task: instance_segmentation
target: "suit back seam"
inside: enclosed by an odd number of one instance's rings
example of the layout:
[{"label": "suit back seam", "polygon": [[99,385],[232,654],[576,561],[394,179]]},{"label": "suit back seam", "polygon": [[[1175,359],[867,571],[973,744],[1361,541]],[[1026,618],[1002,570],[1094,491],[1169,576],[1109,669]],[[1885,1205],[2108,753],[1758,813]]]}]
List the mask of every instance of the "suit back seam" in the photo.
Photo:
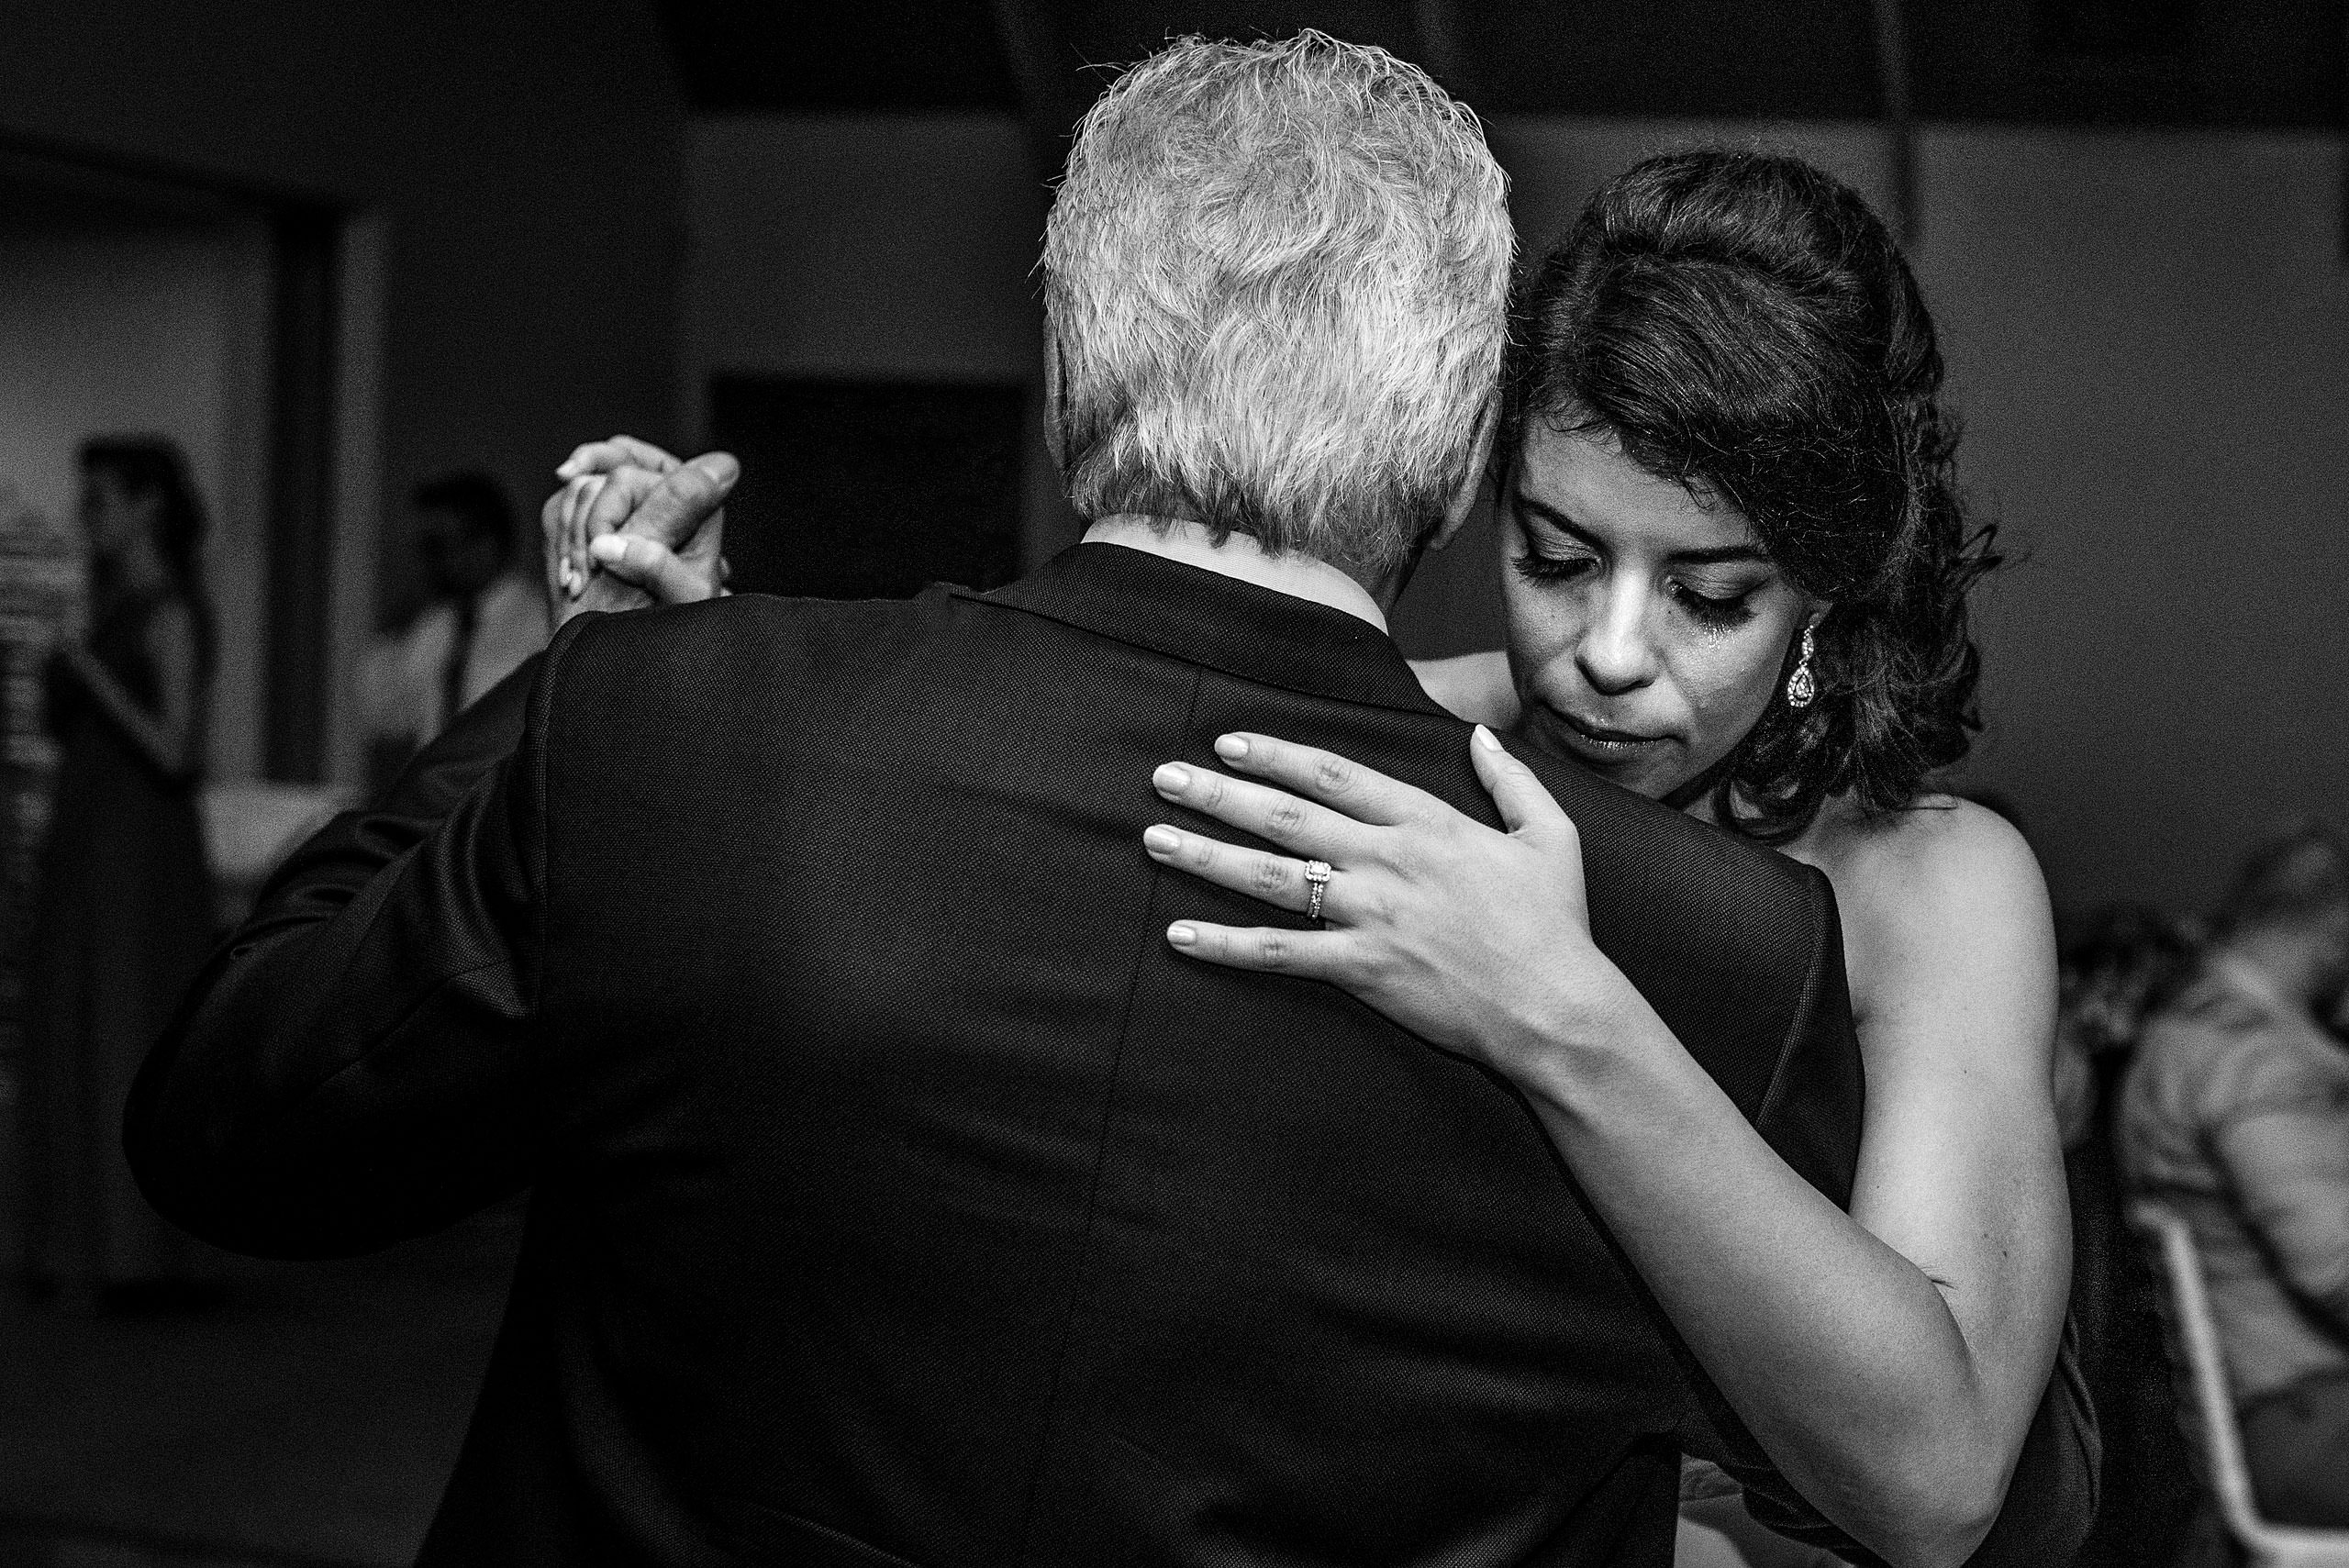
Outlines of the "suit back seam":
[{"label": "suit back seam", "polygon": [[[1116,1102],[1119,1096],[1142,968],[1150,953],[1146,930],[1136,944],[1108,1081],[1105,1086],[1079,1243],[1078,1274],[1072,1284],[1052,1369],[1039,1444],[1021,1511],[1018,1538],[1018,1563],[1030,1563],[1037,1513],[1046,1474],[1058,1449],[1066,1368],[1076,1339],[1078,1323],[1090,1303],[1099,1272],[1092,1245]],[[1206,680],[1206,667],[1193,667],[1193,691],[1178,732],[1178,741],[1190,735]],[[1163,871],[1153,862],[1145,884],[1143,913],[1153,906]]]}]

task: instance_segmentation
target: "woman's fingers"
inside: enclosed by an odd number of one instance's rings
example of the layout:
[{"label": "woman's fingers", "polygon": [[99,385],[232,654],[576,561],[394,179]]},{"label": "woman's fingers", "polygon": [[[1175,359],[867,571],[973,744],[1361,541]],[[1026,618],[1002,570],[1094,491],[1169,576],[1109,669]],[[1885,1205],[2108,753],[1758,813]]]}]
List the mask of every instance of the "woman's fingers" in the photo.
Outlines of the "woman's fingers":
[{"label": "woman's fingers", "polygon": [[1231,928],[1187,918],[1169,926],[1166,940],[1182,954],[1224,966],[1265,973],[1275,973],[1341,984],[1348,972],[1349,940],[1342,932],[1302,931],[1267,928]]},{"label": "woman's fingers", "polygon": [[[1242,849],[1165,825],[1155,825],[1143,832],[1144,849],[1155,862],[1192,873],[1206,881],[1290,911],[1304,912],[1310,906],[1310,893],[1303,862],[1294,857]],[[1327,887],[1320,913],[1330,918],[1338,879],[1333,875]]]},{"label": "woman's fingers", "polygon": [[1219,737],[1214,744],[1217,754],[1236,770],[1293,790],[1359,821],[1386,826],[1396,825],[1423,814],[1434,797],[1336,753],[1254,733],[1232,733]]},{"label": "woman's fingers", "polygon": [[596,486],[584,495],[579,512],[579,523],[583,535],[580,549],[596,538],[631,525],[646,499],[657,490],[664,477],[644,468],[632,465],[589,476],[579,483]]},{"label": "woman's fingers", "polygon": [[628,464],[644,468],[662,474],[681,465],[679,459],[654,445],[626,435],[617,435],[605,441],[585,443],[577,448],[555,472],[558,478],[567,482],[586,473],[607,472]]},{"label": "woman's fingers", "polygon": [[1536,838],[1574,830],[1571,819],[1529,767],[1508,752],[1497,737],[1487,728],[1480,724],[1474,728],[1470,748],[1472,766],[1492,798],[1508,831]]},{"label": "woman's fingers", "polygon": [[592,567],[584,550],[585,536],[579,523],[585,504],[605,482],[600,475],[586,474],[570,480],[548,499],[541,512],[542,552],[548,592],[559,602],[575,599],[584,589]]},{"label": "woman's fingers", "polygon": [[1174,762],[1161,765],[1152,775],[1152,785],[1163,797],[1276,845],[1298,856],[1344,861],[1353,858],[1351,851],[1363,843],[1364,829],[1348,817],[1279,789]]},{"label": "woman's fingers", "polygon": [[587,550],[591,536],[589,519],[597,502],[607,489],[612,489],[609,473],[591,472],[573,482],[575,493],[564,536],[565,570],[570,594],[574,598],[584,593],[594,568]]}]

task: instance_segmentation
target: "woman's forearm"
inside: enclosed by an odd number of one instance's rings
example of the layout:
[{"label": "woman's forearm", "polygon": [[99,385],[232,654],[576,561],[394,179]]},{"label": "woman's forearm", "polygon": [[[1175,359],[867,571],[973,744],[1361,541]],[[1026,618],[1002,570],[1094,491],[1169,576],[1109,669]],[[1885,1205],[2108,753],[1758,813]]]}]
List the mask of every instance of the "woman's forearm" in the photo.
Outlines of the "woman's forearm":
[{"label": "woman's forearm", "polygon": [[167,774],[179,775],[190,771],[187,737],[172,735],[159,720],[141,706],[100,661],[85,652],[75,661],[76,673],[96,704],[152,764]]},{"label": "woman's forearm", "polygon": [[1933,1281],[1794,1173],[1628,984],[1613,1025],[1596,1044],[1586,1012],[1534,1050],[1510,1051],[1518,1079],[1552,1139],[1691,1350],[1791,1483],[1833,1522],[1896,1564],[1960,1563],[1996,1516],[2012,1457],[1962,1329]]}]

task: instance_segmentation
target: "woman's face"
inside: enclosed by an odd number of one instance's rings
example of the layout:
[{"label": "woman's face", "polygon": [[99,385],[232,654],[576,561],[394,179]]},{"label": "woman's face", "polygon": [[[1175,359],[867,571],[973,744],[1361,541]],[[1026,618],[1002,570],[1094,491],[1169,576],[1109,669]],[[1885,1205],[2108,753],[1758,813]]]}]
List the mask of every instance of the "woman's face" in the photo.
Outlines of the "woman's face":
[{"label": "woman's face", "polygon": [[103,467],[84,470],[80,502],[81,517],[92,552],[102,560],[119,560],[131,550],[153,524],[156,506],[153,496],[132,496],[114,473]]},{"label": "woman's face", "polygon": [[1652,474],[1629,459],[1608,434],[1561,433],[1536,425],[1524,441],[1500,504],[1508,653],[1526,730],[1537,742],[1651,798],[1664,796],[1724,757],[1760,718],[1776,692],[1788,647],[1822,606],[1790,584],[1764,553],[1744,517],[1725,504],[1705,505],[1685,486]]}]

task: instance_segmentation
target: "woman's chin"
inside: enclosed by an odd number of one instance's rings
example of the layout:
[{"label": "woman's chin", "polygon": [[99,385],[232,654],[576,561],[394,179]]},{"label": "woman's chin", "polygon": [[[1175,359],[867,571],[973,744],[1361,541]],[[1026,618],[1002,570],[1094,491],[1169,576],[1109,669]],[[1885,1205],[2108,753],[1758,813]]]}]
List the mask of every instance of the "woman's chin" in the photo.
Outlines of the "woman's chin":
[{"label": "woman's chin", "polygon": [[1670,737],[1632,740],[1593,735],[1549,709],[1531,709],[1522,729],[1544,751],[1575,762],[1620,786],[1651,798],[1659,798],[1670,792],[1686,773],[1681,747]]}]

